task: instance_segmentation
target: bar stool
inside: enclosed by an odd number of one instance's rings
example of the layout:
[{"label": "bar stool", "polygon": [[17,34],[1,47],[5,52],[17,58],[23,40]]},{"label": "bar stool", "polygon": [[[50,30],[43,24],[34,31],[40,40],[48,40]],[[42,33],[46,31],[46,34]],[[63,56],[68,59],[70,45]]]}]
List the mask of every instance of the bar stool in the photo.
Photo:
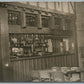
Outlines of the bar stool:
[{"label": "bar stool", "polygon": [[71,71],[67,73],[71,75],[70,81],[73,82],[80,82],[81,81],[81,77],[80,72],[81,74],[79,67],[71,67]]}]

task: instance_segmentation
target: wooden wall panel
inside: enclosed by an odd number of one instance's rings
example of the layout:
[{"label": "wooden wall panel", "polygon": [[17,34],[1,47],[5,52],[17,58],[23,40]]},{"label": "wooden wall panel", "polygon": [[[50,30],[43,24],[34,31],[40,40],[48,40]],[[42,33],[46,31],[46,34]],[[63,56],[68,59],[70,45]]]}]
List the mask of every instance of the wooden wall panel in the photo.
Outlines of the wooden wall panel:
[{"label": "wooden wall panel", "polygon": [[16,61],[18,60],[14,61],[11,61],[11,63],[13,67],[13,69],[12,76],[14,80],[11,81],[31,81],[31,71],[34,70],[40,70],[51,69],[52,67],[59,66],[59,67],[66,66],[77,66],[74,64],[77,64],[73,62],[75,62],[75,59],[73,59],[74,55],[68,55],[70,56],[65,55],[63,56],[55,56],[47,57],[37,58],[26,60],[22,60]]}]

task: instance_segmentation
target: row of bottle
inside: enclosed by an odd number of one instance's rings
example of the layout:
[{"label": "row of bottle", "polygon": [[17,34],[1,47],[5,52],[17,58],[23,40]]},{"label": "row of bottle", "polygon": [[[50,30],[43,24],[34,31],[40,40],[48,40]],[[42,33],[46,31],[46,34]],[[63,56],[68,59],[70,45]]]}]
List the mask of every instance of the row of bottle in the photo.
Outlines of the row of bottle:
[{"label": "row of bottle", "polygon": [[[55,52],[56,53],[60,53],[58,54],[63,53],[70,52],[74,52],[74,43],[70,42],[71,41],[67,38],[63,38],[62,40],[56,40],[58,39],[54,40],[53,40],[49,38],[45,39],[45,36],[43,35],[39,35],[35,34],[37,35],[31,34],[32,35],[24,34],[26,35],[22,34],[24,35],[20,34],[13,34],[15,35],[10,35],[10,43],[11,53],[21,53],[22,55],[26,55],[24,54],[31,56],[32,55],[36,55],[34,54],[38,55],[42,55],[46,53],[46,52],[49,53]],[[14,49],[16,50],[13,50]]]},{"label": "row of bottle", "polygon": [[44,35],[40,35],[39,37],[39,35],[35,35],[35,37],[32,33],[32,35],[11,35],[10,38],[10,45],[12,46],[19,47],[26,46],[30,46],[32,44],[39,44],[40,47],[40,45],[45,46],[43,45],[47,44],[48,40],[44,39]]},{"label": "row of bottle", "polygon": [[29,48],[18,48],[14,47],[12,48],[11,49],[10,55],[11,54],[13,56],[34,56],[38,55],[41,56],[45,54],[46,52],[47,54],[48,48],[44,48],[40,47],[41,48],[35,48],[32,53],[32,48],[31,47]]},{"label": "row of bottle", "polygon": [[33,53],[32,53],[31,49],[18,48],[14,47],[15,48],[12,48],[10,53],[11,53],[12,56],[32,56]]},{"label": "row of bottle", "polygon": [[36,54],[37,55],[42,55],[46,52],[52,52],[52,44],[51,39],[44,39],[44,35],[35,35],[31,34],[33,35],[27,35],[29,34],[25,35],[24,35],[12,34],[14,35],[10,35],[10,44],[11,54],[14,55],[19,55],[17,56],[21,55],[20,56],[24,55],[27,56],[31,56]]}]

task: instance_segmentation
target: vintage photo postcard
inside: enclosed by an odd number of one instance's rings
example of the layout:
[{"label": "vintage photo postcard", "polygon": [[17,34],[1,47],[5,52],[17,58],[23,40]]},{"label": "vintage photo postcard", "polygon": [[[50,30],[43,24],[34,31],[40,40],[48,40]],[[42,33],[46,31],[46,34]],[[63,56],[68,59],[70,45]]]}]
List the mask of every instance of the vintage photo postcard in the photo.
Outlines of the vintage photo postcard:
[{"label": "vintage photo postcard", "polygon": [[69,2],[61,1],[35,1],[21,1],[12,2],[8,1],[10,2],[0,2],[0,82],[49,82],[69,82],[84,82],[84,37],[83,39],[84,33],[84,2],[73,2],[67,1]]}]

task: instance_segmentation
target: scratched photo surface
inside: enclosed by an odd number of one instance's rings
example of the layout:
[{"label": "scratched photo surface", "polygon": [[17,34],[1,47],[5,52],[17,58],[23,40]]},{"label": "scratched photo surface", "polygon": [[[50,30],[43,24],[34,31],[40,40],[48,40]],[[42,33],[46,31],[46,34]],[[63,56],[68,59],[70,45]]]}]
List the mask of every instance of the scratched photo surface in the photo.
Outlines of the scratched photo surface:
[{"label": "scratched photo surface", "polygon": [[84,36],[83,38],[84,32],[84,2],[47,2],[49,1],[44,2],[38,1],[40,2],[33,2],[35,1],[29,2],[23,2],[20,1],[16,2],[0,2],[0,82],[49,82],[84,82]]}]

